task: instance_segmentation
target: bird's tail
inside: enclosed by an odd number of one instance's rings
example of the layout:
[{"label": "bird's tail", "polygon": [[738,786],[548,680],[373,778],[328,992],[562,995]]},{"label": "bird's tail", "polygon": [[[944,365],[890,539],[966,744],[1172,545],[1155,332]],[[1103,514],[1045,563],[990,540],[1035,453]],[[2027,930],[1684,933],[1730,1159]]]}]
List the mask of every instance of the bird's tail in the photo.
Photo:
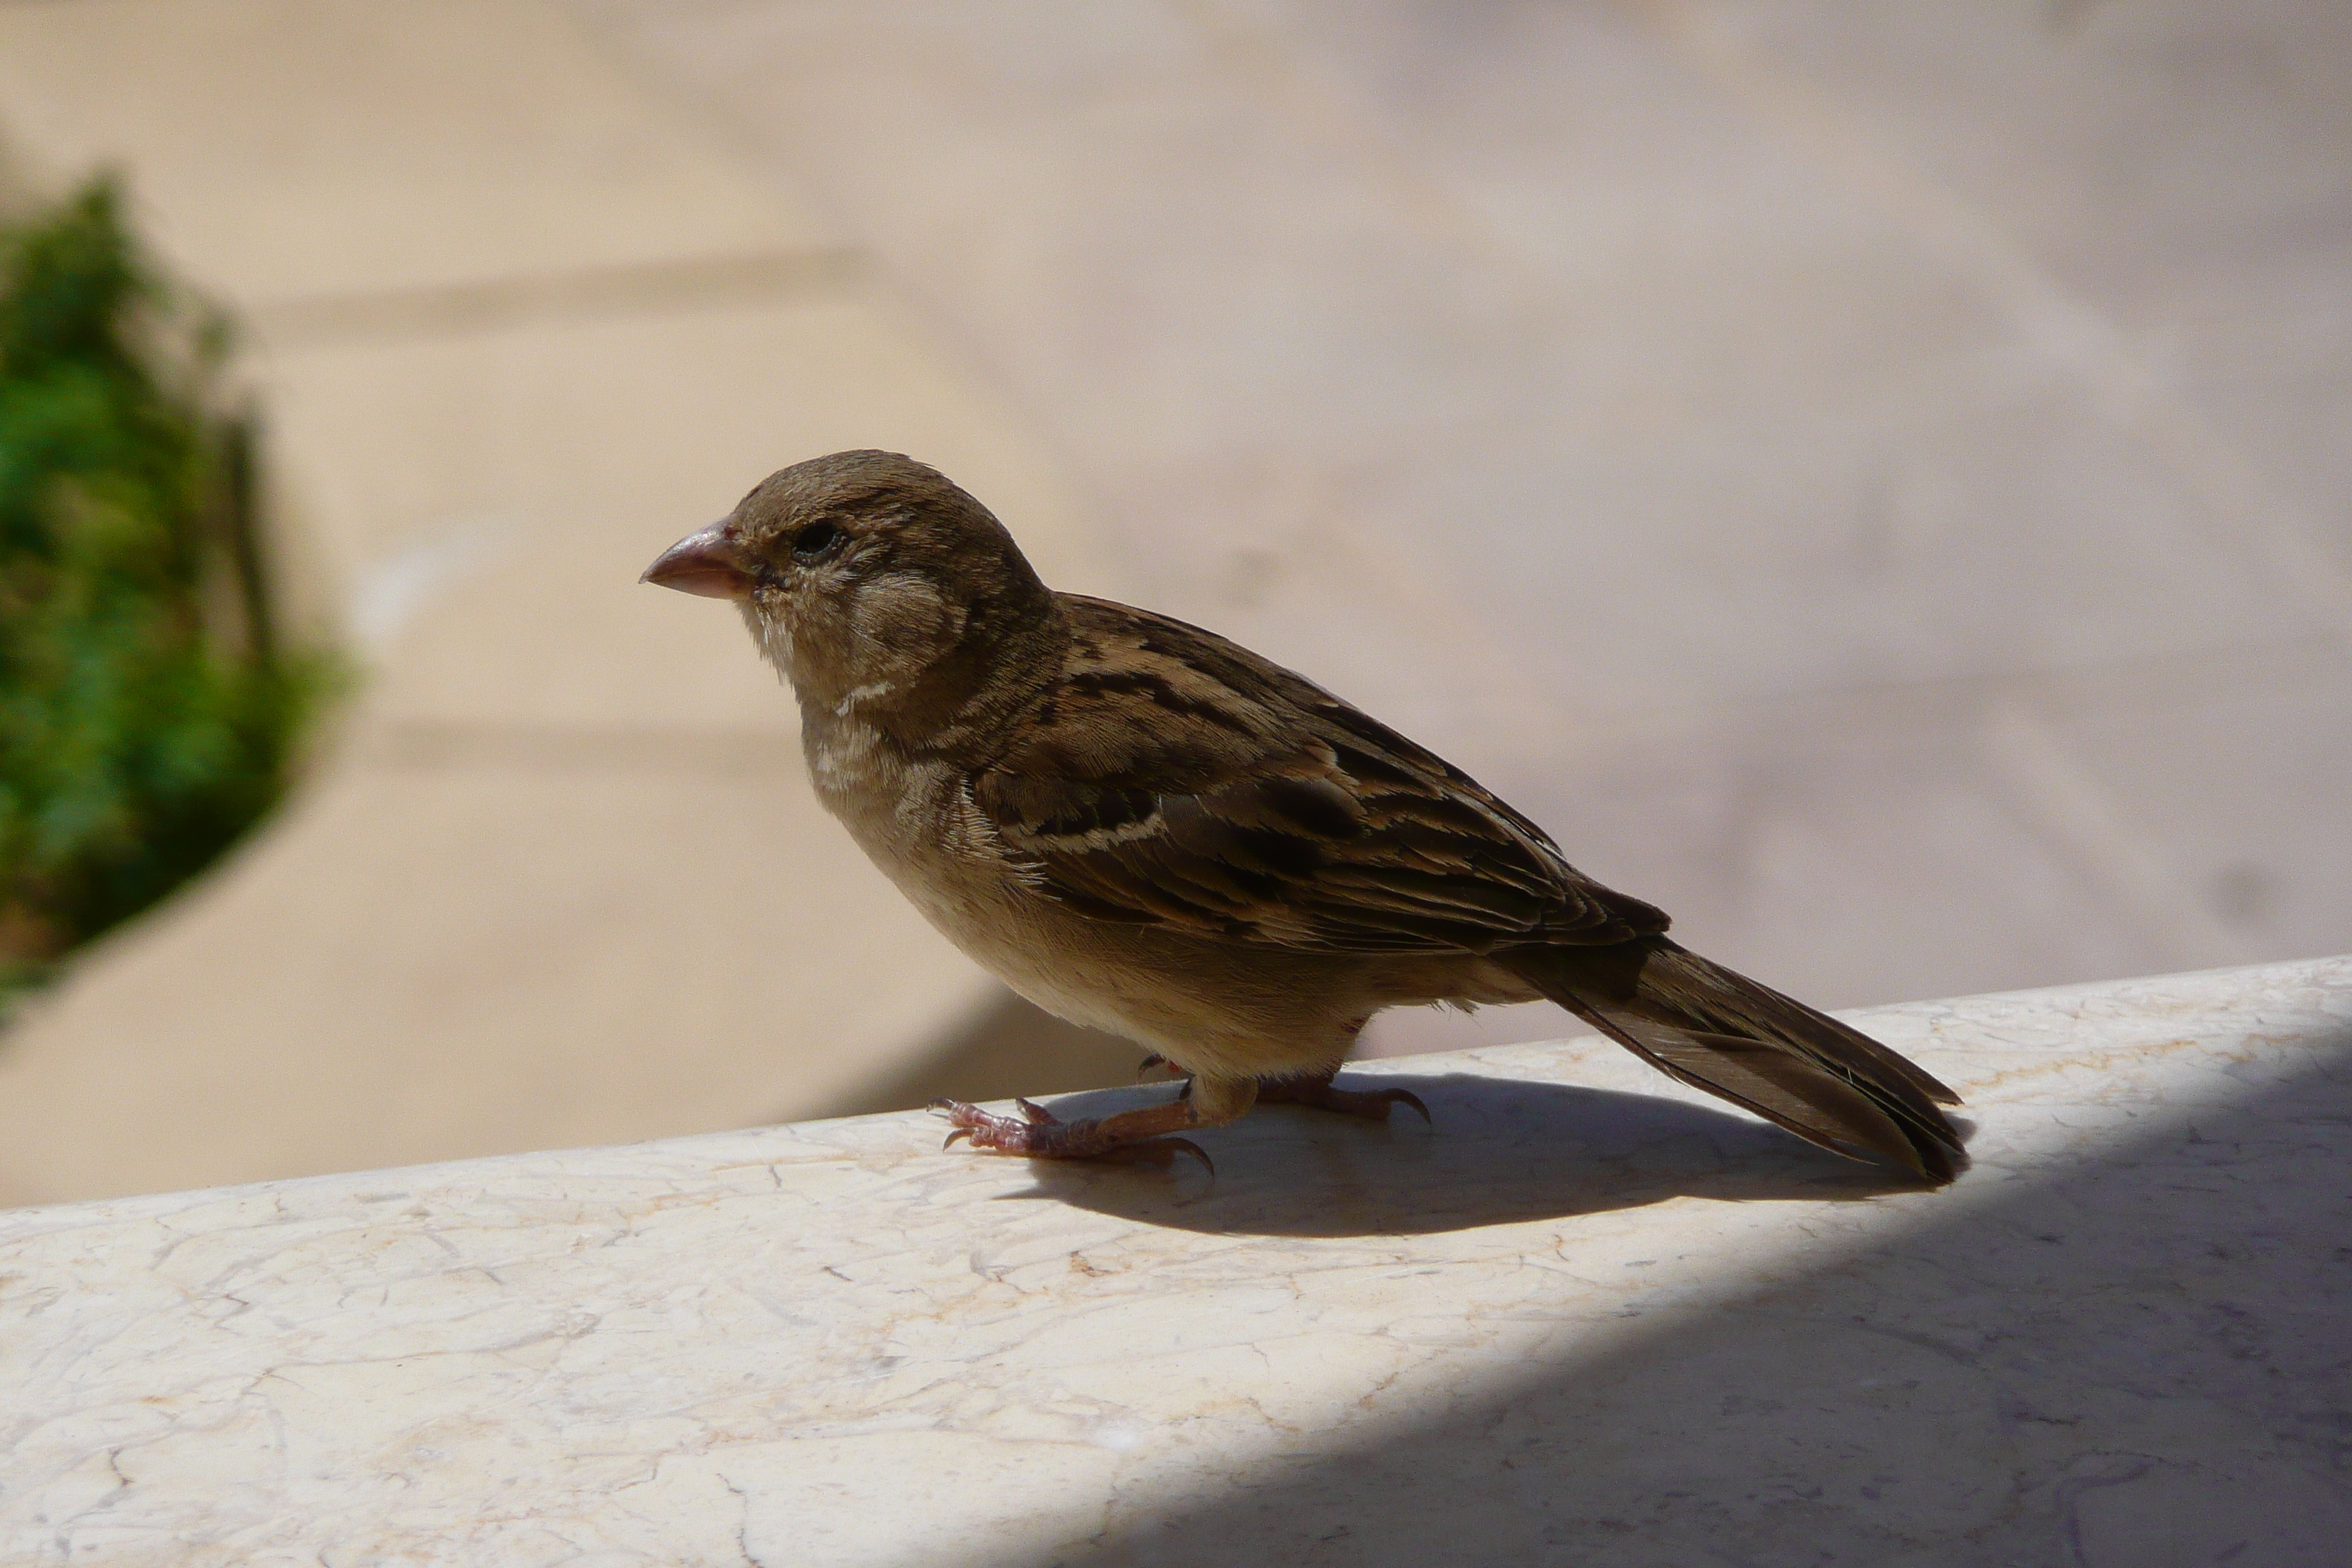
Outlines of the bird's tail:
[{"label": "bird's tail", "polygon": [[1689,952],[1661,935],[1601,946],[1550,945],[1494,955],[1549,997],[1671,1076],[1744,1107],[1808,1141],[1850,1157],[1882,1160],[1939,1185],[1953,1180],[1961,1153],[1960,1136],[1937,1106],[1959,1103],[1953,1091],[1908,1060],[1844,1024]]}]

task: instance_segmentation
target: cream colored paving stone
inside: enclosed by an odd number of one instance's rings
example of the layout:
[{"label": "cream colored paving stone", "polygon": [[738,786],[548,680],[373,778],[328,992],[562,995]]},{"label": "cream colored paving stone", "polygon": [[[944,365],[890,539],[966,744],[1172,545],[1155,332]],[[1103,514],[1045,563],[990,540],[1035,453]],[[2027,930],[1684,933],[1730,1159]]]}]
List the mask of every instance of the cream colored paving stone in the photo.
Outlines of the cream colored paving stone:
[{"label": "cream colored paving stone", "polygon": [[420,741],[385,744],[313,787],[266,837],[187,899],[92,953],[72,984],[15,1032],[0,1056],[0,1194],[32,1203],[594,1141],[627,1140],[826,1112],[898,1078],[992,994],[983,977],[938,939],[818,807],[801,780],[796,744],[775,734],[731,739],[646,731],[619,735],[517,737],[446,755]]},{"label": "cream colored paving stone", "polygon": [[69,180],[101,163],[127,167],[146,228],[196,279],[242,303],[371,294],[725,256],[810,250],[825,243],[822,228],[735,163],[693,120],[610,57],[559,5],[516,0],[94,0],[87,5],[0,5],[0,126],[36,176]]},{"label": "cream colored paving stone", "polygon": [[1051,460],[1004,406],[926,344],[886,299],[858,287],[817,297],[693,306],[588,321],[541,321],[388,342],[366,340],[275,356],[267,377],[278,455],[354,594],[352,619],[363,633],[388,639],[377,711],[388,721],[795,728],[796,710],[728,608],[640,586],[637,576],[661,548],[724,514],[752,484],[784,464],[845,447],[893,447],[936,463],[996,509],[1050,581],[1065,588],[1113,591],[1115,570]]},{"label": "cream colored paving stone", "polygon": [[[2242,655],[2342,636],[2347,432],[2347,8],[2328,2],[1948,5],[1931,0],[1650,0],[1639,5],[1443,6],[1418,0],[573,0],[582,12],[722,112],[1013,387],[1130,547],[1135,594],[1292,664],[1439,750],[1544,823],[1584,868],[1670,908],[1691,944],[1818,1003],[1865,1002],[2333,950],[2352,940],[2324,793],[2347,794],[2340,750],[2235,728],[2225,793],[2206,752],[2064,725],[2044,750],[2077,808],[2037,809],[1992,734],[2001,713],[2093,672],[2161,715],[2168,689],[2279,668]],[[2296,688],[2247,689],[2241,705],[2305,734],[2330,709]],[[1752,719],[1806,707],[1802,744]],[[1381,1033],[1426,1042],[1429,1015],[1398,1015]],[[1918,738],[1909,761],[1869,731]]]}]

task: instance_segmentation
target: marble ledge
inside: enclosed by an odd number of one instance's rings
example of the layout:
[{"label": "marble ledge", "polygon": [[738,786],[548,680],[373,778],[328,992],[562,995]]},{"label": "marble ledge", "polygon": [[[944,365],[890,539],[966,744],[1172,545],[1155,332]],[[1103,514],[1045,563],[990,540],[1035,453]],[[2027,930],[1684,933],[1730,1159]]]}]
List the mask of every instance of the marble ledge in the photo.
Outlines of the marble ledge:
[{"label": "marble ledge", "polygon": [[0,1214],[0,1561],[11,1564],[438,1564],[1626,1563],[2337,1563],[2352,1531],[2351,960],[2337,959],[1885,1008],[1854,1016],[1967,1094],[1975,1163],[1949,1191],[1906,1192],[1680,1089],[1592,1039],[1367,1064],[1362,1079],[1411,1080],[1437,1117],[1375,1129],[1277,1107],[1207,1139],[1219,1171],[1045,1166],[941,1150],[935,1122],[905,1114]]}]

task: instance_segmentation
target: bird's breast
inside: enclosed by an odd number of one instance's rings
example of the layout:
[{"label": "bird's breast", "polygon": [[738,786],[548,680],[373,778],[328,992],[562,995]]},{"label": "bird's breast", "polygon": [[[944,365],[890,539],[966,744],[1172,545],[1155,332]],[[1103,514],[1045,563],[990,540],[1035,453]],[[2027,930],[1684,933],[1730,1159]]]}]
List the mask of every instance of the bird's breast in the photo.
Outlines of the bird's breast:
[{"label": "bird's breast", "polygon": [[878,730],[850,718],[824,714],[803,721],[804,752],[819,799],[844,825],[871,860],[938,926],[962,943],[965,927],[1003,916],[1003,902],[1020,890],[998,841],[973,812],[961,772],[937,760],[912,756]]}]

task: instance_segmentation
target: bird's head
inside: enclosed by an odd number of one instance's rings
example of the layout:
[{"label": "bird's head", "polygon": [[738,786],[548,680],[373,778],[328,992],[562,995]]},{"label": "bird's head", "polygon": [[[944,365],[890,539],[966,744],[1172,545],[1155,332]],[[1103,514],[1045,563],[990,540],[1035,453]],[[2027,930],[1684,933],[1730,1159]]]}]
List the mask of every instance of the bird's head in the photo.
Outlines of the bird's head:
[{"label": "bird's head", "polygon": [[856,449],[817,458],[782,469],[759,484],[720,521],[680,541],[655,561],[641,580],[695,594],[734,600],[764,655],[793,686],[803,705],[845,714],[853,709],[895,731],[911,733],[950,721],[1006,661],[1038,658],[1058,623],[1054,600],[1001,523],[978,501],[936,470],[897,453]]}]

